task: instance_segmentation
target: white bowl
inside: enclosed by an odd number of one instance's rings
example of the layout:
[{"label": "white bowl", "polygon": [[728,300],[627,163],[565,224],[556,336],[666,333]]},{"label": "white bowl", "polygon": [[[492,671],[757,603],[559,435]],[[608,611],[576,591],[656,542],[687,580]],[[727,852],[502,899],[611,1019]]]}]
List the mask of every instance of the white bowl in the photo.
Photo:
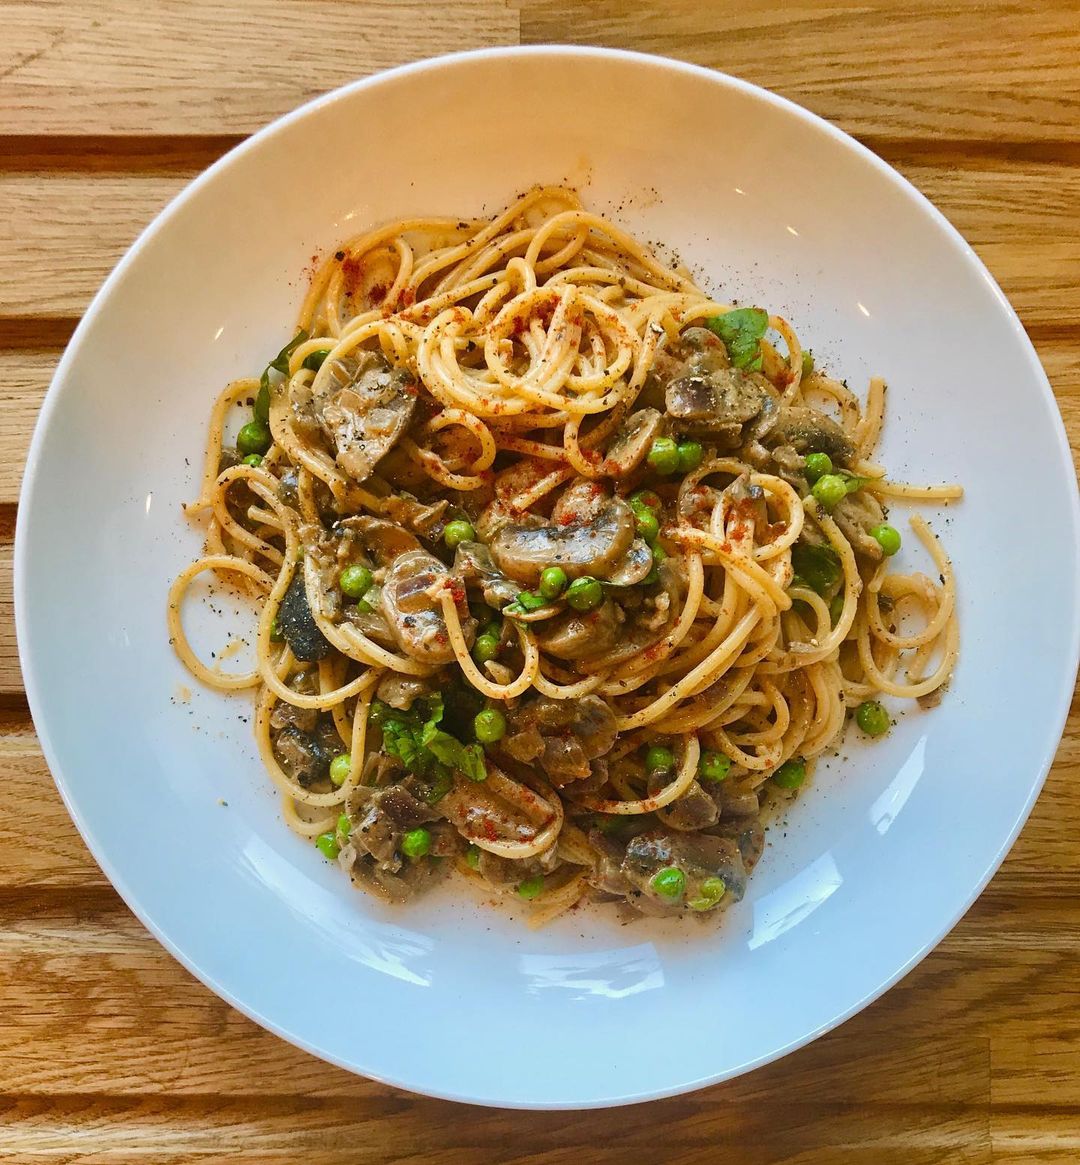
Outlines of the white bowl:
[{"label": "white bowl", "polygon": [[[586,1107],[659,1097],[730,1077],[788,1052],[858,1011],[913,966],[955,924],[1000,863],[1030,810],[1057,747],[1077,666],[1077,490],[1068,449],[1049,386],[1015,314],[969,246],[907,182],[847,136],[790,103],[729,77],[670,61],[610,51],[544,48],[473,53],[397,69],[330,94],[257,134],[193,183],[144,233],[96,297],[59,367],[34,436],[19,515],[16,562],[18,628],[27,693],[51,771],[89,848],[130,906],[169,950],[217,993],[263,1025],[331,1062],[413,1090],[471,1102],[524,1107]],[[247,702],[197,691],[184,703],[179,685],[193,685],[168,647],[163,606],[169,581],[200,547],[178,506],[193,495],[209,406],[226,380],[257,372],[290,334],[312,255],[372,223],[415,213],[475,214],[495,209],[535,181],[567,181],[641,237],[670,244],[722,296],[770,306],[855,387],[875,371],[891,383],[882,460],[903,480],[961,480],[968,495],[936,523],[956,563],[962,642],[959,668],[940,708],[906,715],[885,741],[867,749],[852,741],[791,809],[739,904],[718,930],[618,924],[605,912],[576,913],[539,933],[454,890],[394,912],[351,889],[339,871],[286,829],[251,742]]]}]

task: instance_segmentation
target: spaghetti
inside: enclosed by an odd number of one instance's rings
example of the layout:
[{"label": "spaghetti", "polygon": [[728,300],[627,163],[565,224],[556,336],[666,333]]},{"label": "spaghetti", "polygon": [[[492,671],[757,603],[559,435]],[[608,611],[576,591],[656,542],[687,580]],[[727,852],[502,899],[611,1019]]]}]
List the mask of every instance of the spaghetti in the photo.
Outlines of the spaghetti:
[{"label": "spaghetti", "polygon": [[[873,379],[865,403],[816,365],[784,318],[716,302],[625,232],[584,208],[570,189],[536,187],[490,221],[415,218],[382,226],[343,245],[315,273],[292,341],[257,379],[229,384],[212,411],[201,491],[187,512],[206,525],[206,554],[180,574],[169,593],[169,628],[178,656],[204,684],[255,693],[257,745],[290,825],[365,887],[398,902],[452,869],[525,898],[538,924],[588,898],[618,901],[640,912],[713,913],[739,898],[762,849],[766,813],[803,784],[812,761],[837,745],[851,716],[867,737],[886,733],[891,717],[878,696],[929,701],[949,679],[958,653],[955,578],[946,554],[922,517],[910,524],[934,565],[934,577],[888,570],[901,541],[884,507],[893,500],[950,503],[961,488],[893,483],[872,461],[884,418],[885,383]],[[209,666],[194,654],[179,615],[188,584],[207,571],[247,590],[259,608],[255,669],[246,675]],[[233,444],[231,417],[252,407]]]}]

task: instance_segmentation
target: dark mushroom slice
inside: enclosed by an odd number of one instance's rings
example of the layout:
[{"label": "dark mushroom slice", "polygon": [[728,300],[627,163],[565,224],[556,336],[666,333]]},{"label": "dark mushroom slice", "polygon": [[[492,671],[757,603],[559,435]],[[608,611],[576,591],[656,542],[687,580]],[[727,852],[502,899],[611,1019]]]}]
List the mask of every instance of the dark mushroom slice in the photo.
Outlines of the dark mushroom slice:
[{"label": "dark mushroom slice", "polygon": [[278,628],[298,661],[313,662],[326,658],[332,650],[331,645],[322,634],[312,614],[305,587],[303,570],[298,568],[294,573],[280,604],[277,616]]},{"label": "dark mushroom slice", "polygon": [[811,452],[826,453],[837,465],[847,465],[855,458],[857,450],[854,444],[837,422],[817,409],[804,406],[783,406],[776,409],[768,423],[762,426],[761,438],[764,444],[771,446],[789,446],[802,455]]},{"label": "dark mushroom slice", "polygon": [[339,467],[357,482],[364,482],[372,473],[376,465],[405,432],[416,406],[416,397],[411,376],[404,370],[394,368],[382,353],[367,350],[325,362],[319,374],[318,389],[311,402],[314,415],[333,450]]},{"label": "dark mushroom slice", "polygon": [[[304,788],[310,788],[328,779],[331,761],[343,748],[331,718],[314,713],[314,723],[307,717],[290,717],[280,703],[271,715],[272,747],[275,757],[283,770]],[[275,730],[275,722],[282,727]]]},{"label": "dark mushroom slice", "polygon": [[492,609],[499,610],[516,599],[521,586],[507,578],[495,565],[487,546],[479,542],[463,542],[458,545],[455,553],[454,572],[469,582],[479,583],[484,600]]},{"label": "dark mushroom slice", "polygon": [[534,628],[533,632],[541,651],[556,658],[570,661],[585,660],[610,652],[619,641],[620,631],[623,624],[619,609],[613,601],[607,599],[594,611],[582,613],[569,611]]},{"label": "dark mushroom slice", "polygon": [[[721,878],[725,888],[720,904],[740,901],[745,892],[747,874],[739,845],[733,839],[705,834],[670,833],[658,830],[650,830],[631,839],[619,870],[637,891],[629,900],[635,908],[645,913],[670,913],[679,911],[702,896],[702,884],[709,879]],[[685,877],[685,893],[673,898],[658,891],[651,880],[663,869],[679,869]]]},{"label": "dark mushroom slice", "polygon": [[379,566],[391,566],[402,554],[421,549],[421,543],[413,533],[390,521],[366,515],[359,515],[339,520],[337,528],[353,531],[364,549]]},{"label": "dark mushroom slice", "polygon": [[561,787],[573,781],[583,780],[593,775],[592,762],[606,755],[614,745],[617,736],[616,719],[608,704],[597,695],[588,695],[578,700],[568,701],[539,696],[524,699],[509,713],[507,733],[500,746],[514,759],[524,764],[534,764],[554,785]]},{"label": "dark mushroom slice", "polygon": [[663,423],[663,416],[656,408],[643,408],[632,413],[623,420],[606,452],[601,468],[606,475],[613,477],[627,475],[637,468],[646,457],[655,438],[660,435]]},{"label": "dark mushroom slice", "polygon": [[729,446],[738,445],[744,424],[758,417],[770,396],[754,375],[737,368],[720,368],[710,372],[688,371],[669,383],[665,395],[666,410],[680,434],[710,440]]},{"label": "dark mushroom slice", "polygon": [[608,585],[623,587],[633,586],[642,583],[652,569],[654,563],[653,554],[647,542],[639,538],[633,541],[625,556],[614,565],[605,581]]},{"label": "dark mushroom slice", "polygon": [[[715,801],[696,779],[679,799],[658,811],[658,816],[667,827],[683,832],[696,832],[716,824],[720,817],[720,811]],[[670,773],[656,773],[649,775],[648,790],[650,795],[656,795],[671,779]]]},{"label": "dark mushroom slice", "polygon": [[385,788],[364,790],[354,813],[356,820],[349,839],[359,852],[366,852],[385,869],[398,871],[404,862],[399,843],[403,834],[438,819],[439,813],[417,798],[403,785],[391,785]]},{"label": "dark mushroom slice", "polygon": [[683,333],[672,354],[683,356],[683,363],[669,374],[664,395],[665,409],[679,434],[708,440],[723,446],[733,447],[739,444],[743,426],[761,413],[771,398],[761,379],[731,366],[726,347],[721,340],[705,327],[690,327]]},{"label": "dark mushroom slice", "polygon": [[561,566],[571,580],[586,574],[603,579],[628,550],[635,536],[634,514],[629,505],[621,499],[609,499],[598,515],[590,521],[534,526],[518,522],[507,524],[499,530],[490,546],[492,557],[497,567],[510,577],[529,586],[536,584],[543,569],[552,566]]},{"label": "dark mushroom slice", "polygon": [[471,647],[475,634],[476,622],[469,614],[465,598],[465,588],[441,561],[425,551],[410,551],[395,559],[382,585],[380,607],[401,650],[420,662],[437,665],[451,662],[455,657],[438,597],[439,588],[450,586],[461,589],[455,598],[466,642]]},{"label": "dark mushroom slice", "polygon": [[884,514],[879,502],[869,494],[857,492],[842,499],[830,515],[858,554],[874,562],[880,562],[883,557],[882,547],[869,532],[884,520]]}]

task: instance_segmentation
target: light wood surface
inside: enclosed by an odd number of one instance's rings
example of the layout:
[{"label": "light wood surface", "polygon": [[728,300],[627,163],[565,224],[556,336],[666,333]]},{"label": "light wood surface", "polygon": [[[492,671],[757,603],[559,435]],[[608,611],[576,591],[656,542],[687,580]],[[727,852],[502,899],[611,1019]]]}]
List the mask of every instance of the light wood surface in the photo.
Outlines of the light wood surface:
[{"label": "light wood surface", "polygon": [[437,52],[496,44],[577,41],[657,52],[724,69],[794,98],[862,139],[920,187],[968,237],[1019,311],[1054,385],[1076,457],[1080,446],[1080,10],[1078,0],[895,0],[704,3],[700,0],[533,0],[432,4],[418,0],[247,0],[234,6],[203,0],[0,0],[0,922],[0,1162],[250,1162],[442,1165],[498,1161],[535,1165],[638,1162],[902,1165],[1080,1162],[1080,706],[1075,704],[1055,767],[1022,837],[980,900],[936,952],[874,1006],[806,1049],[742,1079],[683,1098],[591,1114],[512,1114],[434,1102],[350,1076],[284,1044],[229,1008],[178,967],[122,905],[70,824],[41,756],[22,694],[13,634],[10,571],[15,502],[33,419],[58,357],[94,290],[137,233],[182,185],[247,133],[311,96],[365,73]]}]

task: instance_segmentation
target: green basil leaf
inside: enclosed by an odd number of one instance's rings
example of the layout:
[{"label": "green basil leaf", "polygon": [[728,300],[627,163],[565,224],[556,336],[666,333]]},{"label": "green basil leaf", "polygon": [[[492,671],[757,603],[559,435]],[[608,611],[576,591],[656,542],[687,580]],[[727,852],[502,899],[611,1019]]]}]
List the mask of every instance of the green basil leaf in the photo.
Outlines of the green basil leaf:
[{"label": "green basil leaf", "polygon": [[705,325],[725,343],[732,363],[735,367],[746,370],[759,370],[761,366],[760,344],[768,327],[768,313],[761,308],[739,308],[705,320]]}]

